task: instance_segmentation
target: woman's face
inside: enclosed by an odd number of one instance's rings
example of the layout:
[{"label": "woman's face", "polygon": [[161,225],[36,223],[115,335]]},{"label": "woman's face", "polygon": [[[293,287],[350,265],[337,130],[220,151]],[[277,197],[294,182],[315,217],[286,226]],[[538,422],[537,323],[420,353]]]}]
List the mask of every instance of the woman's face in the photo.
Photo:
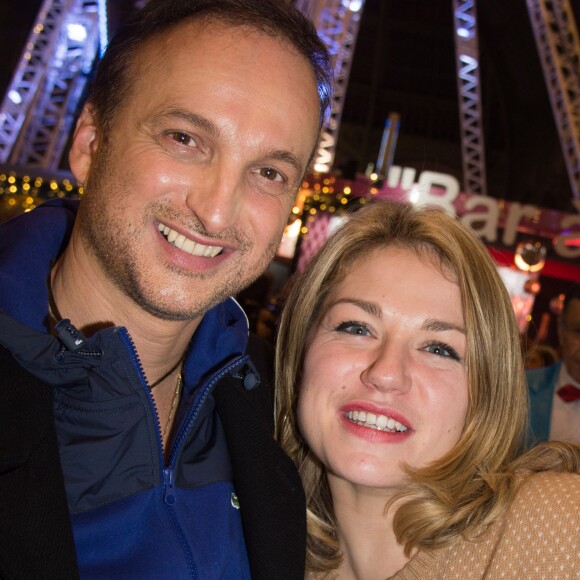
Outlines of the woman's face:
[{"label": "woman's face", "polygon": [[402,463],[419,468],[442,456],[457,443],[464,425],[468,403],[466,356],[466,338],[459,286],[442,275],[427,256],[424,260],[411,250],[398,248],[378,249],[366,256],[332,292],[326,304],[325,313],[314,333],[306,352],[303,377],[298,404],[299,427],[308,445],[326,467],[330,483],[341,481],[360,486],[387,488],[403,483]]}]

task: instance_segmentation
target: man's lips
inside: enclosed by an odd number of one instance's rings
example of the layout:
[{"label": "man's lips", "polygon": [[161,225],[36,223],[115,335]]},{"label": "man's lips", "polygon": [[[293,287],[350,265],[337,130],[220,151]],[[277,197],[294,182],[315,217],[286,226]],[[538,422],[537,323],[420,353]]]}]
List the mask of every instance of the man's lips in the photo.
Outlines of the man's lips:
[{"label": "man's lips", "polygon": [[206,245],[194,241],[166,225],[160,222],[158,224],[158,228],[161,233],[167,240],[170,243],[182,251],[194,256],[213,258],[223,251],[223,246]]}]

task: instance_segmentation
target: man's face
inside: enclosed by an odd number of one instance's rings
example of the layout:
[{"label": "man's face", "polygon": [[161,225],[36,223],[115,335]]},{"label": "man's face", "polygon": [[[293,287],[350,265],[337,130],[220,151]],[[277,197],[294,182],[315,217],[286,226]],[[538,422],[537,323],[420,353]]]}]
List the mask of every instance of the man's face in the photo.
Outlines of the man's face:
[{"label": "man's face", "polygon": [[580,383],[580,300],[572,299],[565,313],[560,320],[559,327],[559,338],[562,351],[562,356],[568,372],[573,379]]},{"label": "man's face", "polygon": [[147,311],[165,319],[184,320],[200,317],[211,306],[241,290],[265,270],[279,243],[293,201],[319,134],[319,103],[315,79],[309,63],[284,41],[245,29],[216,24],[205,25],[185,23],[147,43],[134,64],[134,83],[105,140],[96,128],[87,154],[78,153],[87,137],[82,125],[95,123],[90,110],[85,111],[78,127],[70,165],[77,178],[85,184],[85,196],[77,220],[84,246],[97,257],[98,266],[115,288]]}]

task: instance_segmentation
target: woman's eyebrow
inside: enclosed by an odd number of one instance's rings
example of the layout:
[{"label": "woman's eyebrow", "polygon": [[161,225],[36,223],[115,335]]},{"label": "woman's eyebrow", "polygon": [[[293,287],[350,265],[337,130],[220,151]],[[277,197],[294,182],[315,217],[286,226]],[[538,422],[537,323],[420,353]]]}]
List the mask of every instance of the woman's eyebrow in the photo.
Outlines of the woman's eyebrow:
[{"label": "woman's eyebrow", "polygon": [[338,299],[331,304],[330,307],[340,304],[351,304],[362,309],[364,311],[370,315],[380,319],[382,316],[382,311],[379,305],[373,302],[371,302],[353,298],[344,297]]},{"label": "woman's eyebrow", "polygon": [[428,319],[423,322],[421,329],[424,330],[439,332],[448,331],[453,330],[461,333],[465,335],[466,331],[464,327],[455,324],[440,320],[434,319]]}]

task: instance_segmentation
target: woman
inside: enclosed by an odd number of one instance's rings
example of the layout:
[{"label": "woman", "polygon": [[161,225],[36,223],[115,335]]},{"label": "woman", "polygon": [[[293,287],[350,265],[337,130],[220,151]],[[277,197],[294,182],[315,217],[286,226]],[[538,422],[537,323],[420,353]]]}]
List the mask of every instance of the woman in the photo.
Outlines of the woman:
[{"label": "woman", "polygon": [[510,300],[494,265],[483,245],[465,225],[440,212],[377,201],[354,214],[331,238],[292,287],[281,318],[277,348],[277,426],[279,439],[300,470],[308,501],[308,578],[497,578],[577,577],[580,561],[577,539],[580,528],[580,449],[561,443],[546,444],[524,454],[527,417],[527,395],[519,339]]}]

